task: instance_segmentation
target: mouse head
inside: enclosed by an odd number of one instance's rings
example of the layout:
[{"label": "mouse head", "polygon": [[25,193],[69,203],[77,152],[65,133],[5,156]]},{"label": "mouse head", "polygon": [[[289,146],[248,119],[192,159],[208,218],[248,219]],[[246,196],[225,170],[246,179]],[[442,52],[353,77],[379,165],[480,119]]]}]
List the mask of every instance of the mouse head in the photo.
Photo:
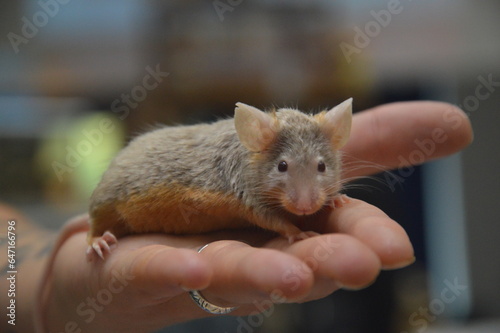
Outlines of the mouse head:
[{"label": "mouse head", "polygon": [[254,107],[241,103],[236,103],[235,116],[235,126],[240,142],[250,151],[254,153],[252,158],[250,180],[255,186],[255,193],[261,196],[260,200],[263,205],[280,207],[296,215],[308,215],[313,214],[326,204],[340,189],[340,173],[341,169],[339,149],[343,147],[349,138],[352,116],[352,99],[348,99],[330,110],[311,116],[293,109],[281,109],[271,113],[266,113]]}]

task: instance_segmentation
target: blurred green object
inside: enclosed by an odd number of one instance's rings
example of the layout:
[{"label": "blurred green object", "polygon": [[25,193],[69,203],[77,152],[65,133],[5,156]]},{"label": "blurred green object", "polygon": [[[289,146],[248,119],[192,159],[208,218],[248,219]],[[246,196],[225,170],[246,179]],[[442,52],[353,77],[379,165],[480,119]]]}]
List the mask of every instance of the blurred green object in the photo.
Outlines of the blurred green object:
[{"label": "blurred green object", "polygon": [[41,143],[37,158],[37,165],[42,174],[46,197],[57,203],[67,202],[68,200],[77,202],[82,201],[86,202],[112,159],[123,146],[125,134],[124,124],[114,116],[108,113],[100,112],[93,112],[78,117],[62,119],[58,121],[48,130]]}]

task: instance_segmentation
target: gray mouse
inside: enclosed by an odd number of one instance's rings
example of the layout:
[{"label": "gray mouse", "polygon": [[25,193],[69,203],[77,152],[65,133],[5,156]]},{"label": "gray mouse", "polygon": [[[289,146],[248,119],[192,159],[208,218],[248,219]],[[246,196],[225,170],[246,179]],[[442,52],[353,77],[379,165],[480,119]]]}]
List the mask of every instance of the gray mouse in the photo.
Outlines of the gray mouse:
[{"label": "gray mouse", "polygon": [[89,254],[94,250],[102,258],[119,236],[142,233],[195,234],[219,230],[255,226],[276,232],[292,241],[308,235],[297,226],[301,219],[332,207],[338,202],[340,186],[341,156],[339,150],[349,138],[352,116],[352,98],[331,109],[311,116],[294,109],[284,108],[266,112],[242,103],[237,103],[234,119],[219,120],[214,123],[160,128],[137,137],[124,148],[111,163],[91,197],[90,209]]}]

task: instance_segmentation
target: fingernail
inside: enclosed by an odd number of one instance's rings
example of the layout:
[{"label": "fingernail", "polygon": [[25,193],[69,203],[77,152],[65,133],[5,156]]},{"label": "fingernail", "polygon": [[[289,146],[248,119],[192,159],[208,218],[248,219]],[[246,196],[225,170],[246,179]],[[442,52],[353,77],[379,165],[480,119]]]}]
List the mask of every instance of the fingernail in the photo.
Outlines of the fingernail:
[{"label": "fingernail", "polygon": [[416,257],[414,256],[408,260],[401,263],[397,263],[393,265],[386,265],[382,266],[382,269],[385,270],[393,270],[403,268],[408,266],[412,264],[416,261]]},{"label": "fingernail", "polygon": [[352,291],[358,291],[366,288],[370,286],[376,282],[376,279],[375,279],[370,282],[361,286],[348,286],[344,285],[342,288],[343,290]]},{"label": "fingernail", "polygon": [[348,291],[358,291],[366,288],[366,286],[360,287],[344,286],[343,285],[342,289]]}]

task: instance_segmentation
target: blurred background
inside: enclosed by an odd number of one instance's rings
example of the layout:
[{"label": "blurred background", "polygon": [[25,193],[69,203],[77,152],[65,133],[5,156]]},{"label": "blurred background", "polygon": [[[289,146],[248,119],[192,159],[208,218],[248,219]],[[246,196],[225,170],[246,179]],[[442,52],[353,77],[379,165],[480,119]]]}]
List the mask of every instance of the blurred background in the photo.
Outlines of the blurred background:
[{"label": "blurred background", "polygon": [[445,101],[461,106],[470,117],[475,131],[475,142],[462,153],[426,165],[379,176],[380,182],[361,181],[363,189],[348,194],[375,204],[403,225],[415,246],[417,262],[406,269],[383,272],[374,284],[363,291],[342,291],[322,300],[301,305],[279,305],[270,313],[242,318],[226,317],[198,321],[169,328],[161,332],[340,332],[500,332],[500,273],[499,216],[500,178],[499,135],[500,69],[500,1],[470,1],[265,1],[220,0],[206,1],[41,0],[37,1],[2,1],[0,9],[0,200],[15,206],[49,228],[57,229],[68,217],[86,210],[89,196],[110,160],[130,138],[158,124],[188,124],[232,115],[236,101],[264,108],[274,105],[317,111],[353,96],[355,111],[394,101],[429,99]]}]

